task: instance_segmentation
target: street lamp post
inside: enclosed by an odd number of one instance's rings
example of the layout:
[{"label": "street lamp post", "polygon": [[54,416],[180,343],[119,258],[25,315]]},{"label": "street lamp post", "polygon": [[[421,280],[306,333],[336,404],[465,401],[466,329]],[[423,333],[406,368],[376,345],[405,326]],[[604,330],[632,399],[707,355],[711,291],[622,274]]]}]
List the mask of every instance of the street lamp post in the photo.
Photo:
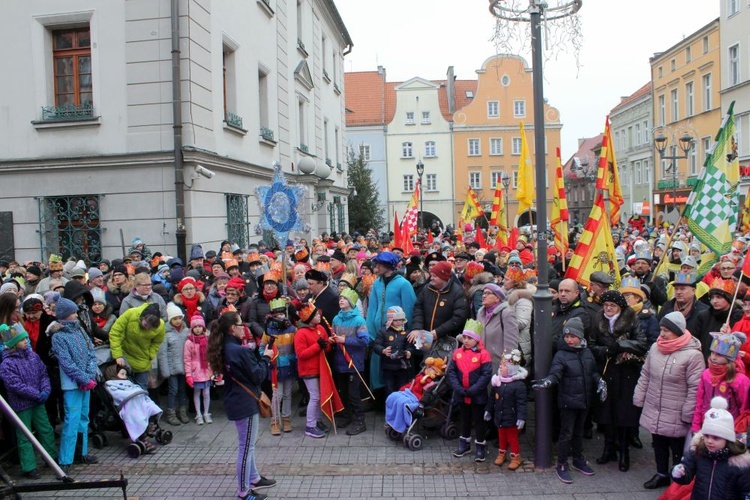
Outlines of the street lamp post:
[{"label": "street lamp post", "polygon": [[422,182],[424,171],[424,165],[420,159],[416,165],[416,168],[419,180],[419,186],[420,190],[419,195],[420,208],[419,219],[419,229],[420,231],[424,230],[423,211],[423,197],[424,191],[423,187]]},{"label": "street lamp post", "polygon": [[501,176],[501,180],[505,193],[504,201],[505,205],[506,226],[506,230],[510,231],[509,216],[509,206],[508,199],[509,193],[510,177],[507,172],[503,172]]},{"label": "street lamp post", "polygon": [[671,171],[673,179],[672,185],[673,199],[672,208],[676,211],[677,203],[677,160],[682,159],[688,159],[691,151],[694,146],[694,139],[686,131],[678,140],[679,147],[683,154],[679,155],[666,155],[668,144],[668,138],[660,131],[654,139],[654,144],[661,160],[672,160],[671,165],[665,170]]}]

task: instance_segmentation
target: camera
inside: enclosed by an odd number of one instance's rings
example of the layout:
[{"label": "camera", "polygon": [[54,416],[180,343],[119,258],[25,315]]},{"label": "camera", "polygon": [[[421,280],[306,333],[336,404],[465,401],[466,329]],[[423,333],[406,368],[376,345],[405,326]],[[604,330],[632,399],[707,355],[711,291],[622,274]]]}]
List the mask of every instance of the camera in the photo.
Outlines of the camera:
[{"label": "camera", "polygon": [[206,168],[201,165],[196,165],[195,168],[196,173],[208,179],[212,178],[216,175],[215,172]]}]

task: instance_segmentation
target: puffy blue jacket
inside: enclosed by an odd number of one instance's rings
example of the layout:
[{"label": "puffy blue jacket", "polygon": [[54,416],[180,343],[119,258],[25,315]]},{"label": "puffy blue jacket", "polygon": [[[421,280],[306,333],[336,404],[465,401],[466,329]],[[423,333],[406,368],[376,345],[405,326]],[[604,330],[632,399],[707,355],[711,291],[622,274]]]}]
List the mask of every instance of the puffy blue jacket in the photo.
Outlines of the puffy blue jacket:
[{"label": "puffy blue jacket", "polygon": [[[344,345],[347,353],[352,359],[357,370],[362,372],[364,368],[366,347],[369,345],[370,339],[365,320],[359,313],[358,309],[351,309],[346,311],[342,310],[334,317],[332,325],[335,335],[344,335],[346,338]],[[334,351],[334,371],[341,373],[347,373],[354,372],[353,368],[349,367],[349,363],[345,357],[342,349],[341,344],[336,344]]]}]

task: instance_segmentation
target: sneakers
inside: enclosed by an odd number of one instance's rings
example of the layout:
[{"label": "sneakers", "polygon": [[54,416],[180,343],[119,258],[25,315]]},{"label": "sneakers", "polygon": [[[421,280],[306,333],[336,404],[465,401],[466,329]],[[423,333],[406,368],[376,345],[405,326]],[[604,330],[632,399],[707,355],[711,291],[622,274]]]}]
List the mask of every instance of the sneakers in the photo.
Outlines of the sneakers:
[{"label": "sneakers", "polygon": [[206,413],[203,415],[203,419],[206,424],[212,424],[213,422],[212,417],[210,413]]},{"label": "sneakers", "polygon": [[471,452],[470,443],[471,437],[459,437],[459,442],[458,449],[453,452],[453,456],[457,458],[463,457]]},{"label": "sneakers", "polygon": [[573,459],[571,468],[587,476],[591,476],[595,474],[593,470],[585,459],[581,458],[582,459]]},{"label": "sneakers", "polygon": [[199,425],[204,425],[204,419],[202,415],[201,414],[197,414],[195,418],[196,424]]},{"label": "sneakers", "polygon": [[366,431],[366,426],[365,421],[355,420],[350,428],[347,429],[346,434],[352,436],[360,434]]},{"label": "sneakers", "polygon": [[238,492],[238,498],[242,500],[264,500],[268,498],[267,495],[257,492],[253,490],[250,490],[245,492]]},{"label": "sneakers", "polygon": [[255,483],[250,484],[253,490],[258,490],[270,488],[276,485],[278,481],[271,479],[269,479],[261,475],[260,480]]},{"label": "sneakers", "polygon": [[326,436],[325,432],[321,430],[317,427],[306,427],[305,430],[305,435],[309,437],[316,438],[323,438]]},{"label": "sneakers", "polygon": [[557,464],[556,469],[556,475],[560,481],[566,484],[572,484],[573,482],[572,476],[571,476],[568,464],[564,463],[565,464]]}]

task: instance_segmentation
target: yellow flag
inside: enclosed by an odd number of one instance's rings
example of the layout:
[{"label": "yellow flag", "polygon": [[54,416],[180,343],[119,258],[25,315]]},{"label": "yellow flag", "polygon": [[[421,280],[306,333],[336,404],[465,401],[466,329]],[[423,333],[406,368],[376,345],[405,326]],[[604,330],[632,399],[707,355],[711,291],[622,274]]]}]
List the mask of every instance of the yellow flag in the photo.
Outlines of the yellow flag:
[{"label": "yellow flag", "polygon": [[609,116],[606,117],[605,124],[605,130],[603,136],[598,168],[596,188],[602,190],[606,190],[609,192],[610,210],[610,221],[613,226],[620,223],[620,208],[624,202],[624,199],[620,183],[619,174],[610,127]]},{"label": "yellow flag", "polygon": [[741,213],[741,220],[738,225],[742,234],[747,234],[750,230],[750,188],[746,195],[744,204]]},{"label": "yellow flag", "polygon": [[475,193],[471,187],[469,187],[466,200],[463,208],[461,214],[461,219],[465,222],[474,221],[472,220],[479,216],[483,213],[483,211],[480,206],[477,198]]},{"label": "yellow flag", "polygon": [[554,239],[554,245],[558,252],[564,257],[569,249],[568,234],[568,223],[569,217],[563,175],[559,146],[556,150],[556,162],[555,187],[553,195],[553,199],[552,212],[550,220],[550,224],[555,236]]},{"label": "yellow flag", "polygon": [[524,123],[520,122],[521,142],[521,154],[519,162],[518,177],[516,195],[519,205],[518,213],[520,214],[525,211],[530,210],[533,204],[534,191],[533,180],[533,171],[530,154],[524,128]]}]

